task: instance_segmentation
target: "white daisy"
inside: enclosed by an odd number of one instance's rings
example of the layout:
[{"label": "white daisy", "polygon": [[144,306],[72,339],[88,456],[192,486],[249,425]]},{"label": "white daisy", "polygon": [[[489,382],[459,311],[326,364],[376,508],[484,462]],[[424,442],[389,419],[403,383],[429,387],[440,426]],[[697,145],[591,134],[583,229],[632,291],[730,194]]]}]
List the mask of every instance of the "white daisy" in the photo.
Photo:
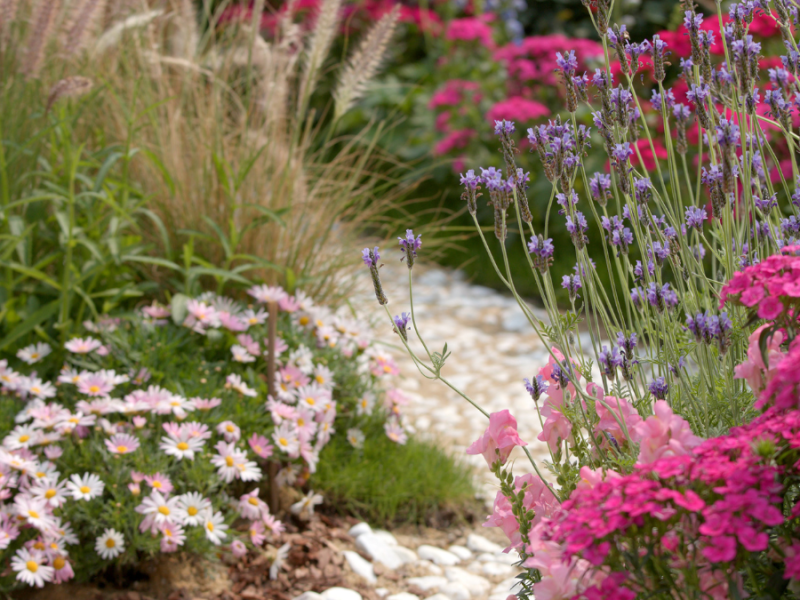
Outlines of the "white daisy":
[{"label": "white daisy", "polygon": [[39,433],[36,429],[30,426],[17,426],[3,439],[3,445],[10,450],[17,450],[23,448],[28,448],[38,443]]},{"label": "white daisy", "polygon": [[14,504],[14,511],[19,519],[26,521],[34,527],[44,532],[49,531],[53,528],[55,523],[49,511],[45,501],[20,494],[15,497]]},{"label": "white daisy", "polygon": [[248,352],[246,348],[237,344],[232,346],[231,349],[234,361],[244,363],[249,363],[253,362],[257,359]]},{"label": "white daisy", "polygon": [[141,504],[135,508],[135,511],[148,517],[148,521],[152,521],[157,526],[165,522],[175,522],[179,520],[181,515],[179,503],[180,503],[179,497],[175,497],[168,499],[157,490],[153,490],[149,496],[144,498]]},{"label": "white daisy", "polygon": [[258,392],[246,385],[239,375],[232,374],[227,376],[226,381],[226,386],[235,390],[243,395],[250,397],[256,397]]},{"label": "white daisy", "polygon": [[362,448],[364,444],[365,439],[365,435],[362,431],[356,428],[352,428],[347,431],[347,439],[350,444],[355,448]]},{"label": "white daisy", "polygon": [[187,435],[162,437],[162,441],[159,446],[166,454],[174,457],[180,460],[187,458],[194,461],[196,451],[198,453],[202,448],[205,442],[200,438]]},{"label": "white daisy", "polygon": [[314,514],[314,507],[322,503],[323,499],[322,495],[316,494],[312,490],[307,493],[305,497],[298,502],[292,505],[290,509],[293,514],[298,515],[302,513],[307,513],[309,516]]},{"label": "white daisy", "polygon": [[18,351],[16,355],[22,361],[30,365],[37,362],[52,352],[51,348],[48,344],[41,342],[26,347]]},{"label": "white daisy", "polygon": [[46,582],[51,582],[54,572],[53,568],[45,564],[45,557],[43,553],[35,551],[31,552],[25,547],[19,549],[11,561],[12,568],[17,574],[16,579],[25,583],[31,586],[42,588]]},{"label": "white daisy", "polygon": [[90,500],[101,495],[104,490],[104,483],[97,474],[84,473],[83,477],[73,473],[67,485],[68,489],[75,500]]},{"label": "white daisy", "polygon": [[293,422],[285,421],[273,432],[273,439],[277,447],[288,454],[295,454],[299,449],[299,441],[296,435],[296,428]]},{"label": "white daisy", "polygon": [[30,488],[31,495],[36,499],[45,501],[47,505],[53,508],[58,508],[66,502],[67,498],[65,491],[66,481],[59,482],[57,477],[54,478],[46,476],[38,481],[35,485]]},{"label": "white daisy", "polygon": [[203,525],[207,539],[216,545],[221,544],[222,540],[227,537],[226,531],[229,527],[224,523],[224,519],[222,513],[218,511],[213,514],[211,510],[205,511]]},{"label": "white daisy", "polygon": [[39,399],[50,398],[56,396],[56,389],[52,383],[43,381],[43,380],[37,377],[21,377],[18,382],[17,387],[18,391],[32,395]]},{"label": "white daisy", "polygon": [[193,526],[201,525],[204,521],[206,511],[210,511],[212,506],[210,501],[197,492],[190,492],[178,497],[178,511],[179,517],[184,525]]},{"label": "white daisy", "polygon": [[91,337],[84,338],[86,339],[78,338],[71,340],[64,345],[65,349],[72,353],[81,354],[87,354],[99,348],[102,344],[100,341]]},{"label": "white daisy", "polygon": [[108,527],[102,535],[97,538],[95,546],[95,551],[105,560],[110,560],[115,558],[125,550],[124,538],[122,534]]}]

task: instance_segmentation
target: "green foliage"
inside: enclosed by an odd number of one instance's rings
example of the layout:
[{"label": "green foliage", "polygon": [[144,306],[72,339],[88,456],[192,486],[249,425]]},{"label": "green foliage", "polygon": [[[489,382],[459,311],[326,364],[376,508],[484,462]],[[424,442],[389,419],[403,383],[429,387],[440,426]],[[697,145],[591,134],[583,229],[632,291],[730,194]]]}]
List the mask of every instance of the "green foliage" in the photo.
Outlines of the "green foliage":
[{"label": "green foliage", "polygon": [[472,470],[463,461],[452,456],[434,443],[413,437],[400,447],[382,434],[382,422],[375,419],[362,429],[367,437],[363,449],[353,448],[344,437],[336,437],[323,452],[313,484],[315,489],[323,494],[341,512],[353,514],[372,523],[383,524],[436,522],[441,513],[455,511],[457,516],[473,506],[475,495]]}]

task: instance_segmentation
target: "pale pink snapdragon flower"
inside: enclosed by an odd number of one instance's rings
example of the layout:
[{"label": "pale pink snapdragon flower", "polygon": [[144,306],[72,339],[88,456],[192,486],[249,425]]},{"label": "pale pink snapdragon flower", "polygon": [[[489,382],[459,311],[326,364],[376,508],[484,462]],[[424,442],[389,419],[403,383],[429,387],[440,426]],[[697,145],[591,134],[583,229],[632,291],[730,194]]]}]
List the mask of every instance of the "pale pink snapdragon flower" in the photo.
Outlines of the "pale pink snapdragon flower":
[{"label": "pale pink snapdragon flower", "polygon": [[660,400],[655,402],[654,409],[655,414],[636,426],[632,434],[633,441],[641,444],[637,464],[649,464],[663,457],[692,454],[692,450],[704,440],[693,434],[687,421],[674,413],[666,401]]},{"label": "pale pink snapdragon flower", "polygon": [[471,455],[482,454],[489,466],[498,460],[504,464],[514,447],[528,445],[519,436],[517,430],[517,421],[508,410],[491,413],[489,425],[482,436],[471,445],[466,452]]}]

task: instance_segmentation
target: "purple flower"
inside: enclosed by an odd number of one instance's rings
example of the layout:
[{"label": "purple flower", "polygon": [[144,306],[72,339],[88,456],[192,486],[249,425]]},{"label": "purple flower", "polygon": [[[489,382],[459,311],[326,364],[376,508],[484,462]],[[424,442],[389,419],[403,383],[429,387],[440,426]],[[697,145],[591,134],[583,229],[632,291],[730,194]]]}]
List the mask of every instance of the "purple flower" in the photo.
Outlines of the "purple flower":
[{"label": "purple flower", "polygon": [[656,400],[664,400],[669,390],[669,386],[666,382],[664,377],[659,377],[649,384],[648,388],[650,392]]},{"label": "purple flower", "polygon": [[611,196],[610,192],[611,188],[611,175],[596,172],[590,180],[589,184],[592,197],[596,201],[602,206],[606,205],[608,200]]},{"label": "purple flower", "polygon": [[554,252],[554,246],[552,242],[552,238],[544,239],[541,234],[537,236],[532,236],[530,241],[527,246],[529,252],[532,256],[532,260],[534,265],[541,273],[545,273],[552,263],[552,259]]},{"label": "purple flower", "polygon": [[681,103],[676,103],[673,108],[673,114],[677,121],[685,123],[689,120],[691,116],[691,112],[688,106]]},{"label": "purple flower", "polygon": [[764,213],[768,214],[772,209],[777,207],[777,194],[773,194],[773,195],[762,199],[758,196],[754,196],[754,203],[756,207]]},{"label": "purple flower", "polygon": [[379,250],[376,246],[373,251],[368,248],[363,249],[362,254],[362,258],[365,265],[371,268],[373,267],[377,268],[380,257]]},{"label": "purple flower", "polygon": [[[642,262],[639,260],[637,260],[633,270],[635,279],[638,283],[644,279],[644,268]],[[655,275],[655,265],[652,260],[648,260],[648,273],[651,278]]]},{"label": "purple flower", "polygon": [[655,111],[662,111],[662,99],[664,99],[667,110],[672,109],[675,105],[675,100],[672,88],[666,90],[662,98],[662,94],[656,89],[652,90],[651,99],[651,103]]},{"label": "purple flower", "polygon": [[581,280],[579,275],[574,274],[572,275],[566,275],[562,276],[562,288],[566,289],[569,293],[570,301],[573,303],[578,296],[578,290],[582,288]]},{"label": "purple flower", "polygon": [[595,69],[595,73],[592,78],[592,82],[598,90],[603,90],[610,89],[613,84],[613,75],[608,73],[600,68]]},{"label": "purple flower", "polygon": [[459,176],[461,177],[460,181],[461,185],[465,186],[469,190],[474,190],[478,187],[481,182],[481,178],[475,174],[474,170],[471,169],[467,171],[466,175],[462,174]]},{"label": "purple flower", "polygon": [[613,45],[621,44],[624,40],[626,31],[626,26],[622,24],[619,28],[619,37],[613,30],[609,29],[607,35],[609,42]]},{"label": "purple flower", "polygon": [[543,375],[538,375],[531,380],[525,378],[523,379],[526,389],[536,403],[542,394],[546,394],[549,388],[549,384],[544,379]]},{"label": "purple flower", "polygon": [[633,304],[636,308],[641,308],[642,298],[642,291],[640,287],[636,287],[631,290],[630,296]]},{"label": "purple flower", "polygon": [[789,82],[789,72],[782,68],[770,68],[768,70],[769,78],[772,84],[777,87],[786,87]]},{"label": "purple flower", "polygon": [[417,255],[417,251],[421,246],[421,235],[419,235],[415,238],[412,229],[407,229],[405,238],[398,238],[401,249],[404,256],[400,260],[406,259],[409,270],[413,267],[414,261]]},{"label": "purple flower", "polygon": [[634,153],[630,143],[629,142],[625,142],[621,144],[616,144],[612,152],[612,156],[618,163],[622,164],[626,164],[629,158]]},{"label": "purple flower", "polygon": [[657,265],[661,267],[666,260],[670,254],[670,248],[669,243],[666,239],[663,244],[655,240],[652,245],[652,249],[649,255],[654,258]]},{"label": "purple flower", "polygon": [[692,206],[688,206],[685,211],[686,221],[686,227],[690,229],[694,228],[699,230],[702,229],[704,221],[707,219],[707,213],[705,209]]},{"label": "purple flower", "polygon": [[660,313],[667,309],[677,306],[678,302],[678,297],[676,292],[671,288],[669,283],[666,283],[661,286],[654,282],[651,282],[646,291],[648,303]]},{"label": "purple flower", "polygon": [[721,118],[718,125],[716,127],[716,138],[718,142],[723,149],[729,147],[736,147],[740,145],[740,133],[739,126],[725,118]]},{"label": "purple flower", "polygon": [[588,224],[586,218],[580,211],[576,211],[574,221],[572,216],[567,216],[566,221],[566,227],[577,249],[582,249],[588,241],[588,237],[586,235],[588,228]]},{"label": "purple flower", "polygon": [[394,316],[393,319],[395,326],[395,331],[406,341],[408,340],[407,333],[409,326],[409,322],[411,317],[410,313],[405,312],[398,316]]},{"label": "purple flower", "polygon": [[640,204],[644,204],[648,202],[652,196],[651,190],[652,186],[651,180],[648,178],[636,178],[634,181],[634,188],[636,199]]},{"label": "purple flower", "polygon": [[559,52],[556,53],[556,63],[559,69],[567,76],[572,77],[577,69],[578,67],[577,57],[575,55],[575,51],[571,50],[563,55]]},{"label": "purple flower", "polygon": [[702,84],[699,86],[693,83],[690,90],[686,94],[687,98],[694,103],[698,105],[702,104],[706,98],[710,95],[710,90],[707,84]]},{"label": "purple flower", "polygon": [[611,380],[615,379],[616,371],[617,367],[623,366],[623,358],[620,354],[618,347],[614,346],[613,345],[610,351],[607,346],[603,345],[598,357],[598,361],[603,369],[603,373]]},{"label": "purple flower", "polygon": [[575,207],[579,199],[576,192],[571,189],[569,197],[562,193],[556,194],[556,200],[558,204],[562,207],[562,210],[559,210],[559,214],[563,216],[564,215],[571,211],[570,209]]},{"label": "purple flower", "polygon": [[515,125],[512,121],[502,120],[495,120],[495,127],[494,131],[495,135],[502,135],[504,134],[509,135],[515,131]]},{"label": "purple flower", "polygon": [[695,14],[693,11],[688,10],[684,12],[685,17],[684,20],[684,25],[688,31],[692,32],[696,34],[701,26],[703,21],[703,16]]},{"label": "purple flower", "polygon": [[626,337],[623,332],[617,332],[617,344],[622,350],[629,358],[633,357],[633,351],[637,344],[637,335],[635,332]]}]

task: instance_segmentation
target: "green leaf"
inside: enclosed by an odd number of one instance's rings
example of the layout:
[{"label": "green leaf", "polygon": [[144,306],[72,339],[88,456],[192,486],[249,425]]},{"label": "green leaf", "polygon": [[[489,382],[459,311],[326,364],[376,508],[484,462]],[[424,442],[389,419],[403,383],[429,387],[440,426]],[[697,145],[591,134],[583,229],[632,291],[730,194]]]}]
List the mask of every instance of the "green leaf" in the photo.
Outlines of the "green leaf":
[{"label": "green leaf", "polygon": [[180,271],[181,267],[175,263],[166,259],[155,257],[135,255],[125,255],[121,257],[122,262],[138,262],[157,265],[158,266],[162,266],[173,270]]},{"label": "green leaf", "polygon": [[188,296],[179,293],[174,296],[173,297],[170,304],[171,308],[171,315],[173,322],[177,325],[182,325],[185,320],[188,313],[187,305],[190,300]]},{"label": "green leaf", "polygon": [[294,272],[291,268],[287,267],[285,273],[285,285],[286,291],[290,294],[294,294],[297,282],[296,276]]},{"label": "green leaf", "polygon": [[60,285],[43,272],[12,261],[0,261],[0,265],[1,265],[15,271],[41,281],[60,291],[61,287]]},{"label": "green leaf", "polygon": [[145,149],[139,150],[147,157],[153,166],[155,166],[161,175],[169,189],[171,195],[174,195],[176,191],[176,186],[168,170],[163,163],[157,156],[156,154],[149,150]]},{"label": "green leaf", "polygon": [[110,154],[101,167],[96,177],[93,189],[94,192],[100,192],[107,175],[110,170],[118,160],[124,156],[124,154],[120,152],[115,152]]},{"label": "green leaf", "polygon": [[244,203],[237,206],[252,208],[260,212],[283,227],[286,227],[286,222],[282,219],[282,215],[286,214],[289,210],[289,208],[284,208],[276,210],[269,209],[261,205],[250,203]]},{"label": "green leaf", "polygon": [[24,321],[15,327],[0,343],[0,350],[3,350],[20,338],[28,333],[43,322],[57,313],[59,308],[60,300],[57,299],[45,305],[37,310]]},{"label": "green leaf", "polygon": [[214,267],[193,267],[189,269],[189,273],[191,276],[202,275],[209,275],[223,278],[223,280],[232,280],[247,285],[253,284],[252,282],[244,277],[230,271]]}]

